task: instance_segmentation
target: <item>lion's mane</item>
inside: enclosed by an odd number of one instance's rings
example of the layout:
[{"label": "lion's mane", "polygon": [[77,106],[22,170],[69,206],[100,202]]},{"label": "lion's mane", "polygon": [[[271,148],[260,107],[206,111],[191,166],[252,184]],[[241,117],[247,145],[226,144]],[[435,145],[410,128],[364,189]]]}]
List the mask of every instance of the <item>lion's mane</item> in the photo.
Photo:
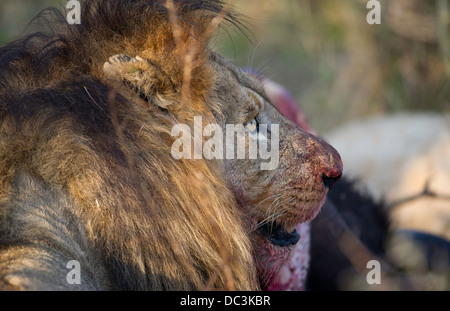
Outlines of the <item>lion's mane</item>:
[{"label": "lion's mane", "polygon": [[[82,289],[158,290],[163,289],[189,290],[206,288],[250,290],[258,288],[248,237],[242,225],[242,217],[223,178],[220,163],[213,161],[178,161],[169,156],[174,138],[169,133],[175,123],[191,123],[195,114],[213,122],[213,110],[220,111],[220,107],[208,101],[215,78],[205,65],[210,54],[207,44],[211,22],[223,9],[221,1],[174,1],[177,25],[184,30],[174,38],[174,26],[165,1],[133,0],[87,0],[82,2],[81,25],[68,25],[63,14],[51,9],[45,12],[46,30],[11,43],[0,49],[0,288],[47,289],[67,288],[65,263],[74,259],[81,263]],[[104,81],[102,66],[109,56],[124,52],[130,55],[141,55],[153,63],[160,73],[155,96],[169,102],[164,109],[118,93]],[[183,101],[183,85],[187,54],[193,56],[190,60],[189,101]],[[224,19],[239,25],[229,12]]]}]

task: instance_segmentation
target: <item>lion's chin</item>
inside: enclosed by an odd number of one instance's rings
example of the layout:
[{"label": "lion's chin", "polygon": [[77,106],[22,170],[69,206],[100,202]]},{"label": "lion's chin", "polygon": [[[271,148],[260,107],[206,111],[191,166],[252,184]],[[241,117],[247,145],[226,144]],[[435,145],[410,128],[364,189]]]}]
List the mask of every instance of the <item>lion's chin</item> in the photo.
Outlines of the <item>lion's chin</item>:
[{"label": "lion's chin", "polygon": [[263,235],[267,237],[272,245],[282,247],[295,245],[300,239],[300,233],[294,228],[292,232],[288,232],[287,228],[283,226],[279,225],[275,223],[267,223],[260,226],[258,230]]},{"label": "lion's chin", "polygon": [[310,212],[299,214],[295,213],[292,213],[285,218],[279,221],[268,222],[262,221],[258,221],[256,226],[260,235],[267,239],[270,244],[276,247],[288,247],[295,245],[301,238],[299,231],[297,230],[297,226],[302,223],[309,222],[315,218],[321,209],[325,200],[325,194],[314,204],[312,204],[306,208],[294,208],[291,210],[306,210]]}]

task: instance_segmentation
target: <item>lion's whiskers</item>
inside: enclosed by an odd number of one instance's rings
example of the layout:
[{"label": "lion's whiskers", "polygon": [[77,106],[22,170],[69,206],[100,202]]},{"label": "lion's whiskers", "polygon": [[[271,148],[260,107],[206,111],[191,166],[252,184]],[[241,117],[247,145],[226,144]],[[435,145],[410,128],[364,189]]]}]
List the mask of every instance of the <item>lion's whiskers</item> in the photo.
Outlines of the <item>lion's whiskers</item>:
[{"label": "lion's whiskers", "polygon": [[[268,217],[271,213],[271,211],[275,208],[274,203],[282,199],[285,195],[285,191],[291,190],[287,188],[285,188],[277,193],[276,195],[270,197],[275,197],[271,204],[269,206],[265,213],[266,217]],[[259,203],[258,206],[263,202],[266,200],[266,199]]]},{"label": "lion's whiskers", "polygon": [[[288,197],[284,194],[279,193],[271,203],[266,213],[267,216],[260,222],[257,225],[254,229],[255,230],[268,223],[274,223],[276,219],[280,218],[284,215],[292,208],[289,204],[296,199],[294,198],[296,197]],[[281,208],[277,210],[276,209],[281,206]]]}]

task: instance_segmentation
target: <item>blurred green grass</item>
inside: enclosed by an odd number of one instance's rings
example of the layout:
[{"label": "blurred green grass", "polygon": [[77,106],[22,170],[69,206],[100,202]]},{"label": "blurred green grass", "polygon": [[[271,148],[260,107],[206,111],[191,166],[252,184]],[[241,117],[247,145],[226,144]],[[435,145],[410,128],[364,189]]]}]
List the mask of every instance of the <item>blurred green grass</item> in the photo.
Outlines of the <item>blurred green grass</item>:
[{"label": "blurred green grass", "polygon": [[[333,0],[236,0],[234,5],[238,11],[247,17],[249,32],[245,34],[230,28],[220,32],[213,41],[215,49],[234,61],[239,66],[256,68],[265,75],[282,84],[290,90],[308,116],[312,125],[320,134],[351,120],[371,115],[393,113],[405,111],[429,111],[450,112],[450,10],[448,0],[398,0],[394,1],[380,0],[382,8],[381,25],[368,25],[366,21],[366,0],[337,1]],[[29,21],[41,10],[52,4],[58,4],[58,0],[0,0],[0,45],[12,40],[24,32]]]}]

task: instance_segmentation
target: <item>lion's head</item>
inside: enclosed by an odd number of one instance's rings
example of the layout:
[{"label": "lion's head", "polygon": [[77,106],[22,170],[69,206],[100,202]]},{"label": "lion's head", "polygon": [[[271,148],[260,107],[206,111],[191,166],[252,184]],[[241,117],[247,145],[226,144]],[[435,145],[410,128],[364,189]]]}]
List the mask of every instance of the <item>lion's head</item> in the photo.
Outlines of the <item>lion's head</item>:
[{"label": "lion's head", "polygon": [[[217,118],[220,124],[244,124],[249,135],[248,144],[252,140],[278,140],[276,148],[279,152],[279,162],[274,169],[262,170],[261,164],[275,160],[261,158],[251,159],[247,151],[245,159],[224,159],[224,177],[235,195],[239,208],[245,213],[246,221],[254,247],[254,255],[260,280],[264,286],[288,258],[293,247],[301,237],[296,228],[298,224],[310,221],[316,216],[323,204],[328,191],[340,177],[342,172],[342,162],[336,150],[322,140],[302,130],[294,123],[285,117],[274,107],[266,94],[262,83],[250,74],[244,72],[219,56],[213,55],[211,62],[217,77],[216,91],[222,107],[222,115]],[[277,125],[279,129],[278,137],[271,137],[273,125]],[[267,133],[258,133],[261,125],[267,125]],[[256,127],[247,125],[256,122]]]},{"label": "lion's head", "polygon": [[[340,177],[342,172],[342,164],[339,154],[332,147],[322,140],[302,130],[294,123],[283,116],[271,103],[260,80],[240,69],[216,53],[204,50],[209,58],[201,64],[200,72],[208,72],[211,83],[208,89],[200,89],[207,94],[203,101],[210,117],[200,124],[191,121],[196,115],[191,116],[190,126],[186,127],[187,137],[182,129],[175,131],[177,136],[183,133],[184,142],[188,141],[187,147],[176,144],[176,150],[183,149],[176,157],[189,161],[204,161],[203,156],[210,160],[217,159],[223,173],[223,177],[234,195],[237,204],[244,215],[244,222],[253,243],[253,252],[260,280],[263,286],[272,278],[289,257],[292,249],[301,237],[296,227],[301,223],[309,222],[316,216],[323,204],[328,191]],[[111,58],[104,66],[106,78],[117,88],[132,98],[140,97],[166,111],[177,111],[178,107],[174,103],[182,103],[182,87],[176,92],[159,89],[158,86],[166,86],[170,83],[161,74],[160,69],[166,66],[161,62],[156,66],[155,55],[147,54],[147,60],[139,56],[132,58],[123,54]],[[195,138],[193,134],[196,126],[201,126],[202,134],[207,131],[207,138],[202,137],[201,153],[206,151],[205,145],[210,144],[212,155],[195,154]],[[216,138],[219,130],[220,138],[212,143],[206,139],[212,136]],[[220,126],[211,130],[205,130],[212,125]]]}]

